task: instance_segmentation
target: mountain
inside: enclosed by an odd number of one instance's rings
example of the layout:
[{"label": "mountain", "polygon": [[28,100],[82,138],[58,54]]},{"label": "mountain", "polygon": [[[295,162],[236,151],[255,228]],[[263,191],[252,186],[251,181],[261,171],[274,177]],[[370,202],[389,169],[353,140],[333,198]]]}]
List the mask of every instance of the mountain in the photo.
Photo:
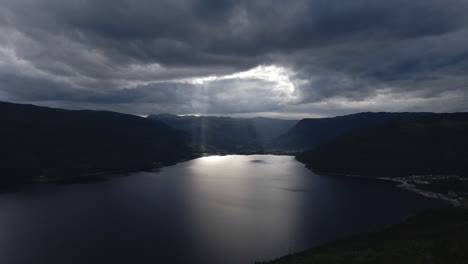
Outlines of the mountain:
[{"label": "mountain", "polygon": [[387,113],[383,112],[379,113],[374,113],[368,112],[366,113],[362,113],[326,118],[303,119],[285,133],[274,140],[270,145],[275,148],[292,149],[300,149],[304,150],[309,149],[322,142],[352,130],[364,127],[382,123],[393,120],[410,118],[427,114],[428,113]]},{"label": "mountain", "polygon": [[197,145],[201,145],[207,148],[212,148],[219,150],[231,152],[239,150],[252,145],[261,145],[265,142],[275,138],[284,133],[298,122],[297,120],[285,120],[257,117],[259,118],[237,118],[225,117],[203,116],[179,116],[167,114],[149,115],[148,119],[158,120],[163,122],[171,127],[185,131],[192,136],[192,142]]},{"label": "mountain", "polygon": [[299,155],[297,159],[317,172],[339,174],[350,174],[379,177],[384,176],[388,177],[401,176],[438,174],[443,175],[468,175],[468,113],[452,113],[450,114],[431,114],[409,119],[397,120],[386,123],[349,132],[318,145],[314,148]]},{"label": "mountain", "polygon": [[170,164],[190,157],[191,152],[188,146],[188,135],[184,132],[173,129],[162,123],[157,121],[130,115],[103,111],[73,111],[26,105],[0,102],[0,187],[7,187],[28,182],[42,175],[51,178],[69,178],[87,174],[111,171],[144,169],[163,164]]}]

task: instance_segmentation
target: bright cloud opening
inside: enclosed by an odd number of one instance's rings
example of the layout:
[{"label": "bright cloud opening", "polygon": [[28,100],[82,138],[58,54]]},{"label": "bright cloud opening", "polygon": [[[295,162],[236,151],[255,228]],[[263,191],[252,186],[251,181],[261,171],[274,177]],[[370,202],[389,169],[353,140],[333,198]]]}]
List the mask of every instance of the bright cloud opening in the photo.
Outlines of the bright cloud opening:
[{"label": "bright cloud opening", "polygon": [[277,88],[290,93],[293,93],[295,89],[294,85],[290,78],[292,71],[286,68],[280,66],[272,65],[260,65],[247,71],[237,72],[232,74],[221,76],[216,76],[214,75],[205,77],[197,78],[190,79],[185,81],[194,84],[203,84],[209,82],[220,80],[233,79],[257,79],[267,81],[276,84],[274,88]]}]

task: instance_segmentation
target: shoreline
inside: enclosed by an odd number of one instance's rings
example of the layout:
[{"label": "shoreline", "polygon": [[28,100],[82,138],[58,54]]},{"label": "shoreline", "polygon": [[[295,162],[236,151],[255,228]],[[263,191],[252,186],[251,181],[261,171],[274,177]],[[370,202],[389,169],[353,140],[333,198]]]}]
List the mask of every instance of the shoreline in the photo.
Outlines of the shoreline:
[{"label": "shoreline", "polygon": [[20,192],[31,188],[37,185],[48,184],[66,185],[69,184],[82,184],[95,183],[107,180],[115,176],[120,176],[135,173],[149,171],[153,171],[161,169],[165,167],[172,166],[181,163],[196,159],[202,157],[197,155],[190,157],[184,158],[174,162],[164,164],[161,162],[156,162],[156,166],[137,168],[133,169],[115,170],[103,171],[99,172],[87,173],[69,177],[60,178],[50,177],[43,175],[38,176],[31,180],[17,185],[11,186],[7,186],[1,189],[0,190],[0,194],[5,193]]},{"label": "shoreline", "polygon": [[413,184],[409,184],[408,181],[399,178],[399,179],[384,177],[380,177],[376,179],[395,182],[399,183],[396,187],[409,191],[414,192],[426,197],[431,198],[438,199],[449,202],[452,206],[457,207],[461,206],[461,202],[457,200],[447,197],[445,194],[426,191],[419,189],[414,185]]},{"label": "shoreline", "polygon": [[[335,173],[328,173],[322,172],[315,170],[311,167],[303,163],[306,168],[319,175],[330,176],[348,177],[365,179],[385,181],[389,181],[395,183],[396,183],[396,187],[409,191],[413,192],[426,197],[436,199],[442,200],[448,202],[451,206],[456,207],[462,207],[463,203],[457,200],[447,197],[445,194],[426,191],[419,189],[415,186],[409,183],[405,180],[400,178],[382,177],[374,177],[358,175],[353,174]],[[302,162],[296,159],[297,161]]]},{"label": "shoreline", "polygon": [[[397,188],[400,188],[429,198],[442,200],[447,202],[454,207],[462,207],[464,203],[458,200],[448,197],[445,194],[432,192],[419,189],[414,185],[408,183],[408,181],[399,177],[394,178],[390,177],[372,177],[353,174],[335,173],[325,173],[317,171],[298,160],[297,160],[296,156],[292,155],[276,153],[251,153],[247,154],[235,153],[225,153],[221,154],[217,153],[203,153],[202,155],[198,155],[190,158],[185,159],[169,164],[158,166],[151,168],[131,170],[127,170],[103,172],[79,176],[72,179],[71,184],[80,182],[81,180],[86,181],[90,178],[106,176],[117,175],[147,171],[151,171],[178,164],[199,158],[214,156],[243,155],[264,155],[287,156],[293,156],[295,160],[303,164],[306,168],[319,175],[331,176],[348,177],[372,180],[386,181],[395,183]],[[61,179],[47,179],[43,180],[39,180],[38,182],[52,182],[59,183]],[[78,179],[78,182],[73,182],[73,179]]]},{"label": "shoreline", "polygon": [[17,186],[11,186],[0,190],[0,193],[18,192],[35,185],[46,184],[77,184],[94,183],[108,180],[110,177],[148,171],[155,171],[170,166],[204,157],[217,156],[240,155],[244,155],[248,156],[253,155],[264,155],[287,156],[295,157],[294,155],[283,153],[254,153],[254,152],[247,154],[232,152],[234,153],[204,153],[181,159],[175,162],[164,164],[159,162],[156,166],[134,169],[118,170],[104,171],[84,174],[71,177],[59,178],[50,177],[43,175],[38,176],[30,181],[21,184]]},{"label": "shoreline", "polygon": [[[414,184],[409,184],[407,180],[401,178],[383,177],[372,177],[353,174],[337,173],[330,173],[318,171],[297,159],[297,156],[277,153],[251,153],[247,154],[237,153],[205,153],[188,158],[182,159],[171,164],[167,164],[151,167],[153,168],[147,168],[124,170],[100,172],[76,176],[69,178],[52,178],[41,176],[35,179],[27,185],[32,185],[44,183],[71,184],[84,183],[105,180],[104,177],[108,177],[114,175],[120,175],[145,171],[151,171],[160,169],[169,166],[175,165],[179,163],[185,162],[199,158],[214,156],[241,155],[270,155],[289,156],[293,156],[295,160],[303,164],[308,169],[314,173],[319,175],[357,178],[371,180],[375,180],[391,182],[395,183],[396,187],[422,195],[429,198],[442,200],[447,202],[454,207],[461,207],[466,203],[447,197],[445,194],[426,191],[419,189]],[[9,191],[19,191],[16,188]]]}]

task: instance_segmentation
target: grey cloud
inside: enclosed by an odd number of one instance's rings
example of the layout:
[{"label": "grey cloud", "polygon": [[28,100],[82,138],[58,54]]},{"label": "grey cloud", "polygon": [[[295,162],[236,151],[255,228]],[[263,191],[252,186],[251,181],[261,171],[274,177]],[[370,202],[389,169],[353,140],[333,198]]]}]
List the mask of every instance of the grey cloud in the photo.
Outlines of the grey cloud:
[{"label": "grey cloud", "polygon": [[[417,101],[419,108],[428,110],[444,99],[447,94],[456,94],[461,98],[467,98],[468,46],[468,2],[464,0],[349,0],[299,0],[287,2],[276,0],[168,0],[160,1],[138,0],[105,0],[101,1],[81,0],[0,0],[0,48],[9,54],[9,60],[0,51],[0,58],[15,65],[0,65],[0,99],[37,102],[60,102],[102,108],[125,104],[125,112],[142,113],[159,109],[179,113],[191,113],[203,111],[208,113],[287,112],[289,108],[295,108],[306,113],[321,112],[311,105],[344,98],[351,102],[365,102],[382,95],[394,96],[403,94],[416,99],[435,99],[430,104],[423,100]],[[259,79],[223,79],[199,85],[183,83],[180,79],[214,75],[220,76],[250,69],[261,64],[274,64],[292,69],[291,79],[296,86],[293,99],[272,88],[274,84]],[[451,102],[452,108],[443,108],[448,111],[462,108],[463,100]],[[412,105],[394,105],[401,110],[412,109]]]},{"label": "grey cloud", "polygon": [[0,74],[0,90],[6,93],[5,97],[10,100],[24,102],[35,102],[43,105],[52,102],[56,106],[74,109],[82,107],[96,109],[105,109],[142,115],[146,115],[156,112],[168,112],[176,114],[185,114],[189,113],[200,114],[208,114],[215,113],[224,114],[269,111],[279,110],[284,104],[286,94],[280,91],[272,92],[270,88],[272,84],[260,79],[224,79],[198,84],[175,82],[161,82],[138,86],[130,88],[105,90],[97,90],[81,89],[68,87],[64,84],[37,77],[19,76],[8,74]]},{"label": "grey cloud", "polygon": [[363,100],[383,91],[403,92],[424,97],[435,96],[448,91],[456,92],[464,89],[464,97],[468,90],[466,83],[467,79],[468,59],[468,30],[464,30],[448,33],[443,35],[395,41],[380,41],[364,42],[357,45],[344,44],[318,51],[312,50],[295,54],[289,63],[293,65],[298,73],[294,77],[298,83],[296,93],[300,94],[300,103],[318,101],[333,97],[344,97]]}]

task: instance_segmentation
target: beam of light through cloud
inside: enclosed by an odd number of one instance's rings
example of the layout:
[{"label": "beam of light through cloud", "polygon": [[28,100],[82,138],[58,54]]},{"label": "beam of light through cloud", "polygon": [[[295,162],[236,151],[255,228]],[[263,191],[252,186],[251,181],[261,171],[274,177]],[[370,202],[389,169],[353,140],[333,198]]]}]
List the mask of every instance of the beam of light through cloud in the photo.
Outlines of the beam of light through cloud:
[{"label": "beam of light through cloud", "polygon": [[189,114],[199,115],[214,114],[208,108],[210,98],[215,94],[220,94],[215,99],[222,102],[227,101],[234,102],[240,107],[237,111],[232,109],[231,113],[242,112],[241,110],[245,108],[244,104],[262,104],[260,103],[271,104],[275,108],[288,103],[292,100],[294,94],[295,88],[289,77],[291,73],[289,69],[274,65],[261,65],[249,70],[226,75],[216,76],[209,76],[184,80],[179,81],[186,82],[200,88],[200,95],[204,102],[205,109]]}]

